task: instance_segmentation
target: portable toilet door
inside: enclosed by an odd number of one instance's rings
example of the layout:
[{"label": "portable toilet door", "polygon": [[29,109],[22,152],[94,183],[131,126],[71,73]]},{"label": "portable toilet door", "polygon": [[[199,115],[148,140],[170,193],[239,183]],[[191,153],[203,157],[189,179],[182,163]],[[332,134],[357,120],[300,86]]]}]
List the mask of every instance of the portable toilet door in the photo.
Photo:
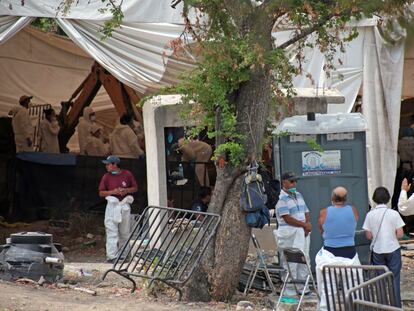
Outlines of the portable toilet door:
[{"label": "portable toilet door", "polygon": [[366,145],[365,132],[368,124],[360,113],[347,113],[345,114],[316,114],[314,120],[308,120],[306,116],[295,116],[284,119],[273,133],[273,152],[276,176],[279,180],[282,173],[288,171],[294,172],[298,177],[297,189],[302,194],[309,209],[312,226],[310,256],[313,269],[315,265],[315,256],[323,245],[322,236],[317,224],[320,209],[331,205],[331,194],[333,189],[338,186],[343,186],[348,190],[347,203],[356,207],[359,213],[356,239],[357,250],[361,263],[368,263],[369,242],[365,238],[362,228],[362,224],[369,209],[367,178]]}]

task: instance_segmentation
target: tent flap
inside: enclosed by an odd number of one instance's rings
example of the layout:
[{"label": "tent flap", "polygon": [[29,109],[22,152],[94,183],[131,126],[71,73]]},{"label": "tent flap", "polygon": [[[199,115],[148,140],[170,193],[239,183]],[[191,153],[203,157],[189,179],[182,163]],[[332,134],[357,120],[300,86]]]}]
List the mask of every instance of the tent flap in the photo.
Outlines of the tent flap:
[{"label": "tent flap", "polygon": [[[38,17],[74,19],[100,21],[112,19],[110,0],[86,0],[72,1],[50,0],[39,0],[24,1],[23,6],[21,0],[10,0],[6,1],[0,1],[0,15],[19,16]],[[171,6],[171,0],[158,0],[154,1],[142,0],[122,0],[122,10],[124,16],[123,21],[128,22],[155,23],[176,23],[183,24],[182,10],[183,6],[181,2],[174,10]],[[121,2],[120,0],[112,1],[117,5]],[[65,5],[70,2],[70,6]]]}]

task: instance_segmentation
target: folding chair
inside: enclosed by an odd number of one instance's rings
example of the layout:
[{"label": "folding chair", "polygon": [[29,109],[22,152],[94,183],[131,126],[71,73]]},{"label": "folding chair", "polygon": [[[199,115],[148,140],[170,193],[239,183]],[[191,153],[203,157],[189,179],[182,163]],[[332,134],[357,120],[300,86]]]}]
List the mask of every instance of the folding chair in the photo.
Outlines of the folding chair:
[{"label": "folding chair", "polygon": [[250,273],[244,290],[244,294],[247,295],[248,291],[250,290],[252,286],[258,271],[262,271],[264,274],[267,282],[273,294],[277,294],[271,277],[269,272],[281,272],[286,270],[282,267],[274,264],[266,264],[265,259],[266,254],[261,247],[259,242],[255,235],[252,232],[251,238],[254,246],[256,250],[257,256],[255,263],[253,264],[253,268]]},{"label": "folding chair", "polygon": [[[281,301],[285,290],[288,283],[292,283],[294,285],[296,294],[299,296],[299,291],[296,284],[304,284],[304,285],[296,311],[299,310],[307,288],[309,284],[309,281],[312,281],[313,289],[319,300],[319,295],[317,291],[316,283],[312,274],[311,268],[309,263],[305,254],[302,250],[295,248],[285,248],[281,250],[283,253],[287,268],[287,272],[283,282],[282,288],[276,308],[277,311]],[[308,271],[308,275],[305,280],[299,279],[295,277],[292,273],[290,264],[301,264],[306,265]]]}]

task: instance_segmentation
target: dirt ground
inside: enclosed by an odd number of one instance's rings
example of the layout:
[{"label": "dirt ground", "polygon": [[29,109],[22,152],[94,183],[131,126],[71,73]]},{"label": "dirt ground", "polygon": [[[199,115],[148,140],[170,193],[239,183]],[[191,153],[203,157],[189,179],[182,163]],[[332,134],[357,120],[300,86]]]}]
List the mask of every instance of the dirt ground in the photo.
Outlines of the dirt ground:
[{"label": "dirt ground", "polygon": [[[134,293],[130,293],[131,285],[128,281],[113,273],[108,275],[104,282],[101,278],[104,272],[112,266],[105,262],[103,220],[98,216],[73,215],[68,223],[60,223],[52,224],[48,221],[43,221],[14,228],[6,228],[0,224],[0,243],[4,243],[5,239],[13,232],[30,231],[41,231],[53,234],[54,241],[62,244],[64,248],[65,260],[64,278],[62,283],[39,285],[35,282],[9,282],[0,280],[0,310],[40,310],[44,311],[65,310],[138,310],[142,311],[163,310],[236,310],[237,302],[241,300],[247,300],[253,303],[253,310],[273,310],[266,293],[254,292],[246,297],[239,292],[231,303],[214,302],[208,303],[187,303],[178,301],[174,291],[157,288],[151,291],[146,288],[147,282],[138,282],[138,288]],[[402,286],[401,290],[404,303],[404,310],[414,310],[414,250],[404,250],[403,255]],[[314,297],[307,300],[304,310],[315,310],[316,299]],[[96,295],[75,289],[75,287],[94,291]]]},{"label": "dirt ground", "polygon": [[[115,274],[109,274],[105,281],[101,281],[104,272],[113,266],[105,262],[105,243],[103,223],[103,219],[101,215],[75,214],[66,222],[59,222],[41,221],[29,224],[17,224],[11,225],[0,222],[0,244],[5,243],[5,239],[15,232],[30,231],[39,231],[53,234],[53,242],[62,244],[65,257],[64,277],[59,286],[55,284],[46,284],[40,286],[34,282],[11,282],[0,280],[0,311],[7,310],[93,310],[140,310],[144,311],[161,310],[234,310],[237,305],[229,303],[190,303],[178,302],[175,291],[163,289],[159,291],[146,289],[147,282],[137,283],[138,289],[131,294],[131,283]],[[73,289],[75,286],[85,289],[89,289],[97,293],[94,295]],[[62,283],[68,284],[67,288]]]},{"label": "dirt ground", "polygon": [[215,305],[190,304],[178,303],[174,301],[168,302],[159,302],[152,299],[142,298],[140,294],[130,294],[127,289],[119,289],[109,288],[96,290],[98,295],[94,296],[84,293],[79,293],[70,289],[45,288],[31,285],[20,285],[12,283],[0,282],[0,310],[40,310],[44,311],[49,310],[63,311],[82,310],[95,310],[106,311],[119,310],[117,311],[136,310],[148,311],[157,310],[180,310],[184,311],[197,310],[211,310],[216,308],[225,310],[231,308],[224,304]]}]

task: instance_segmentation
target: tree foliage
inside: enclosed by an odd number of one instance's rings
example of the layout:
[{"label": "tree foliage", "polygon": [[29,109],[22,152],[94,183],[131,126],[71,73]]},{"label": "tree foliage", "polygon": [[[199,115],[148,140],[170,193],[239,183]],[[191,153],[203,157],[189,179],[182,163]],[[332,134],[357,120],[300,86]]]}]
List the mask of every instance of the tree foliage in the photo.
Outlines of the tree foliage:
[{"label": "tree foliage", "polygon": [[32,23],[31,25],[34,27],[39,29],[44,32],[48,32],[57,33],[58,29],[57,23],[56,23],[55,19],[47,18],[36,18]]},{"label": "tree foliage", "polygon": [[[351,19],[356,20],[378,14],[385,16],[404,16],[409,1],[394,0],[376,1],[347,0],[337,1],[291,0],[280,1],[276,0],[263,1],[231,0],[184,0],[184,14],[188,19],[187,32],[199,45],[199,63],[197,68],[186,76],[177,91],[183,95],[183,102],[187,104],[195,103],[187,106],[187,118],[195,119],[198,126],[190,135],[206,125],[210,137],[221,137],[222,144],[218,145],[217,153],[230,155],[230,162],[234,165],[240,165],[246,154],[244,148],[246,135],[237,131],[236,101],[232,100],[242,85],[251,79],[252,72],[263,68],[272,79],[272,88],[271,92],[272,102],[280,103],[283,96],[292,96],[292,77],[301,73],[305,47],[319,48],[325,55],[327,62],[324,69],[328,74],[334,67],[334,56],[337,49],[345,50],[344,44],[357,36],[356,28],[344,28]],[[272,40],[270,34],[272,29],[279,28],[293,29],[291,40],[280,45]],[[285,49],[293,44],[297,65],[291,64]],[[191,9],[196,9],[196,18],[189,18]],[[306,40],[311,33],[315,39],[310,43]],[[216,124],[218,111],[220,115],[220,124]],[[281,89],[288,90],[282,93]]]}]

